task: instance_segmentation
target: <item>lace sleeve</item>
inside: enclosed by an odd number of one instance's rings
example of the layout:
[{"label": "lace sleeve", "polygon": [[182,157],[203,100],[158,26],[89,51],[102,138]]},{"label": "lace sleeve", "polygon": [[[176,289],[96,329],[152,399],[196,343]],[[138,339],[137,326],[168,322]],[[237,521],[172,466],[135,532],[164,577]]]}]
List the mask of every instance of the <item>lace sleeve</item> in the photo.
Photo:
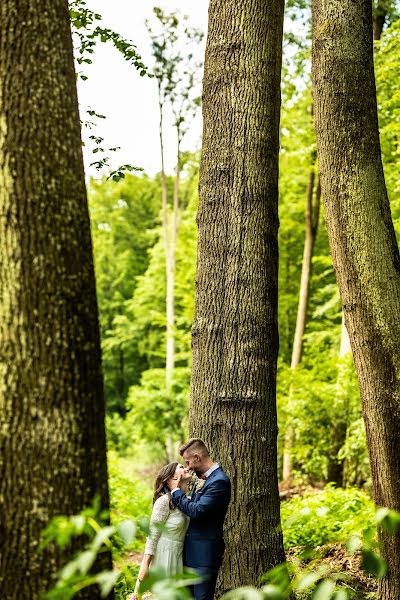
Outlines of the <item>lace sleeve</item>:
[{"label": "lace sleeve", "polygon": [[150,555],[154,555],[156,551],[158,541],[162,532],[154,526],[158,523],[164,523],[166,522],[170,512],[169,501],[168,495],[164,495],[157,499],[153,507],[150,523],[150,535],[147,539],[144,553]]}]

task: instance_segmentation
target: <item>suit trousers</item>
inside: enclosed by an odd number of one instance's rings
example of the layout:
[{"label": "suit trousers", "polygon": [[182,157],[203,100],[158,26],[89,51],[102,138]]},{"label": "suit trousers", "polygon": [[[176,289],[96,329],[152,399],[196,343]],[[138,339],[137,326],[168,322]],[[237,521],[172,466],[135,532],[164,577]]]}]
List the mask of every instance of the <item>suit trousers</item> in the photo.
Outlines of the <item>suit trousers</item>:
[{"label": "suit trousers", "polygon": [[215,591],[219,568],[214,569],[210,567],[195,567],[194,569],[198,574],[204,578],[201,582],[191,587],[191,591],[195,599],[196,600],[213,600]]}]

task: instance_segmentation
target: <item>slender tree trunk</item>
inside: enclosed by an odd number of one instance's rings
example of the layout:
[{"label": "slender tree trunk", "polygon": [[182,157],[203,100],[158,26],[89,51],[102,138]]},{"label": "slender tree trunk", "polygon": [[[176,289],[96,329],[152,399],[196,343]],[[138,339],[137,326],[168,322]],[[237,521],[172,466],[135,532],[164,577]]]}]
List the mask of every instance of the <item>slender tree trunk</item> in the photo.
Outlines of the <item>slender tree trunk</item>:
[{"label": "slender tree trunk", "polygon": [[174,246],[174,240],[170,241],[168,210],[168,199],[167,180],[165,170],[163,133],[163,115],[164,105],[159,82],[159,110],[160,114],[159,129],[161,160],[161,180],[162,202],[162,224],[164,244],[166,273],[166,387],[167,391],[170,389],[174,366],[175,341],[174,336],[174,302],[175,270],[174,261],[175,257]]},{"label": "slender tree trunk", "polygon": [[241,584],[255,583],[259,575],[284,560],[280,519],[277,473],[276,367],[278,348],[277,310],[278,252],[277,238],[278,160],[283,1],[242,0],[211,0],[209,7],[209,24],[203,88],[203,150],[200,171],[198,225],[198,255],[195,310],[192,338],[193,357],[190,422],[190,434],[202,437],[210,446],[213,456],[227,469],[232,481],[233,497],[226,524],[227,557],[222,568],[221,592]]},{"label": "slender tree trunk", "polygon": [[[375,500],[376,504],[400,511],[400,260],[383,173],[379,139],[373,59],[371,0],[333,0],[329,3],[313,0],[314,18],[314,34],[313,54],[315,118],[322,190],[331,249],[358,377],[366,425]],[[400,535],[390,536],[380,533],[384,544],[384,554],[389,565],[389,575],[379,581],[379,597],[383,600],[398,600],[400,596]]]},{"label": "slender tree trunk", "polygon": [[388,14],[393,3],[393,0],[377,0],[373,13],[373,40],[379,40],[383,31]]},{"label": "slender tree trunk", "polygon": [[296,369],[301,362],[303,347],[303,339],[305,330],[307,315],[312,267],[312,261],[314,249],[318,228],[320,201],[320,188],[319,177],[315,186],[315,172],[313,167],[309,174],[309,179],[307,187],[305,220],[306,222],[305,239],[303,256],[299,300],[298,309],[291,364],[291,369]]},{"label": "slender tree trunk", "polygon": [[[37,599],[51,584],[60,559],[56,549],[38,550],[41,531],[54,515],[78,513],[99,493],[104,507],[108,506],[104,419],[104,402],[100,358],[99,330],[88,211],[84,177],[76,86],[67,0],[2,0],[0,6],[0,388],[0,579],[1,597],[5,600]],[[93,588],[80,597],[100,598],[99,590]],[[111,567],[110,556],[104,555],[103,567]]]},{"label": "slender tree trunk", "polygon": [[[299,298],[298,308],[291,364],[291,369],[295,370],[301,361],[303,346],[303,340],[306,323],[309,298],[309,293],[312,269],[312,261],[315,242],[318,230],[319,215],[321,192],[319,176],[316,183],[315,168],[313,165],[309,173],[309,177],[307,186],[305,220],[306,226]],[[283,456],[283,480],[288,482],[292,478],[293,472],[293,466],[292,451],[294,443],[295,433],[291,415],[288,415]],[[293,392],[291,384],[289,391],[289,409]]]}]

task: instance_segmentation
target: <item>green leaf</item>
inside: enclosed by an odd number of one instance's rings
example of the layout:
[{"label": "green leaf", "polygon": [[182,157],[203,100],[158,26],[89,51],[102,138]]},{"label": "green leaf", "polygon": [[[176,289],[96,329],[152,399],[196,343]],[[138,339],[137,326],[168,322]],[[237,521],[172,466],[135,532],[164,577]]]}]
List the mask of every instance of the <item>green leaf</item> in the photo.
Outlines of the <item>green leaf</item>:
[{"label": "green leaf", "polygon": [[61,569],[60,574],[60,579],[65,581],[69,579],[75,575],[78,570],[79,569],[77,560],[76,559],[69,562]]},{"label": "green leaf", "polygon": [[135,538],[136,531],[136,527],[135,523],[131,520],[126,520],[118,524],[116,529],[118,534],[121,538],[123,540],[124,544],[128,546],[131,545]]},{"label": "green leaf", "polygon": [[303,575],[300,578],[296,586],[296,591],[300,593],[303,592],[312,586],[321,578],[321,574],[317,572],[313,571],[309,572],[307,572]]},{"label": "green leaf", "polygon": [[312,600],[331,600],[332,596],[335,589],[335,583],[332,579],[328,578],[323,580],[317,587],[312,596]]},{"label": "green leaf", "polygon": [[349,554],[355,554],[353,553],[360,549],[362,543],[361,539],[357,536],[353,536],[348,540],[347,545],[347,550]]},{"label": "green leaf", "polygon": [[393,510],[389,509],[385,507],[380,507],[376,512],[376,519],[377,523],[381,525],[387,532],[392,534],[397,532],[400,528],[400,514]]},{"label": "green leaf", "polygon": [[86,575],[95,561],[97,553],[93,550],[87,550],[78,555],[76,562],[81,573],[81,574]]},{"label": "green leaf", "polygon": [[365,547],[362,551],[362,562],[364,570],[368,573],[374,575],[378,578],[382,577],[386,574],[387,570],[387,566],[385,561],[377,554]]},{"label": "green leaf", "polygon": [[378,524],[382,522],[388,515],[390,511],[387,507],[381,507],[376,510],[376,516],[375,514],[376,521]]},{"label": "green leaf", "polygon": [[262,589],[264,597],[265,598],[269,600],[285,600],[286,596],[286,594],[284,595],[282,591],[277,585],[272,584],[268,584],[262,587]]},{"label": "green leaf", "polygon": [[120,571],[103,571],[96,575],[96,581],[100,587],[101,595],[102,598],[106,598],[110,593],[114,587],[120,576]]},{"label": "green leaf", "polygon": [[332,598],[332,600],[348,600],[349,596],[349,594],[347,590],[343,589],[338,589],[340,590],[336,590]]},{"label": "green leaf", "polygon": [[72,516],[70,519],[71,524],[75,527],[76,532],[78,535],[82,533],[84,529],[86,522],[86,518],[82,515],[75,515],[77,516]]},{"label": "green leaf", "polygon": [[109,539],[115,532],[115,527],[109,526],[102,528],[96,535],[91,545],[93,549],[97,550],[101,548],[105,541]]},{"label": "green leaf", "polygon": [[142,532],[144,532],[147,536],[150,534],[149,519],[146,517],[143,518],[139,520],[139,526]]}]

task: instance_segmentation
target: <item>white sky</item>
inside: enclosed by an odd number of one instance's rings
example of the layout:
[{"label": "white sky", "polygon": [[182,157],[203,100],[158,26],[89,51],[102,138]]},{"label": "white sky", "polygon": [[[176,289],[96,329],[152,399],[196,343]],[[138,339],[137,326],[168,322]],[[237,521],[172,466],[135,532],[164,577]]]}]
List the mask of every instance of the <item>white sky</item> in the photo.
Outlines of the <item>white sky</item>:
[{"label": "white sky", "polygon": [[[157,91],[155,80],[147,77],[141,77],[134,67],[125,62],[122,56],[109,43],[98,43],[93,58],[93,65],[84,65],[83,69],[88,78],[87,82],[79,80],[78,89],[82,118],[85,119],[84,108],[89,107],[106,116],[105,120],[99,120],[97,126],[91,133],[104,138],[104,148],[120,146],[121,150],[115,153],[109,153],[111,166],[115,168],[125,163],[144,168],[149,174],[154,175],[160,168],[158,129]],[[149,37],[145,25],[145,19],[151,19],[154,4],[170,12],[177,10],[188,15],[190,25],[201,29],[206,33],[208,0],[87,0],[88,8],[103,15],[101,26],[111,28],[135,43],[145,65],[152,65]],[[184,149],[195,150],[199,145],[201,130],[201,117],[199,116],[185,140]],[[167,126],[165,133],[166,140],[167,172],[174,168],[174,138]],[[101,157],[99,153],[93,155],[87,144],[84,150],[87,175],[99,176],[99,172],[88,164]],[[88,133],[83,132],[84,139]]]}]

